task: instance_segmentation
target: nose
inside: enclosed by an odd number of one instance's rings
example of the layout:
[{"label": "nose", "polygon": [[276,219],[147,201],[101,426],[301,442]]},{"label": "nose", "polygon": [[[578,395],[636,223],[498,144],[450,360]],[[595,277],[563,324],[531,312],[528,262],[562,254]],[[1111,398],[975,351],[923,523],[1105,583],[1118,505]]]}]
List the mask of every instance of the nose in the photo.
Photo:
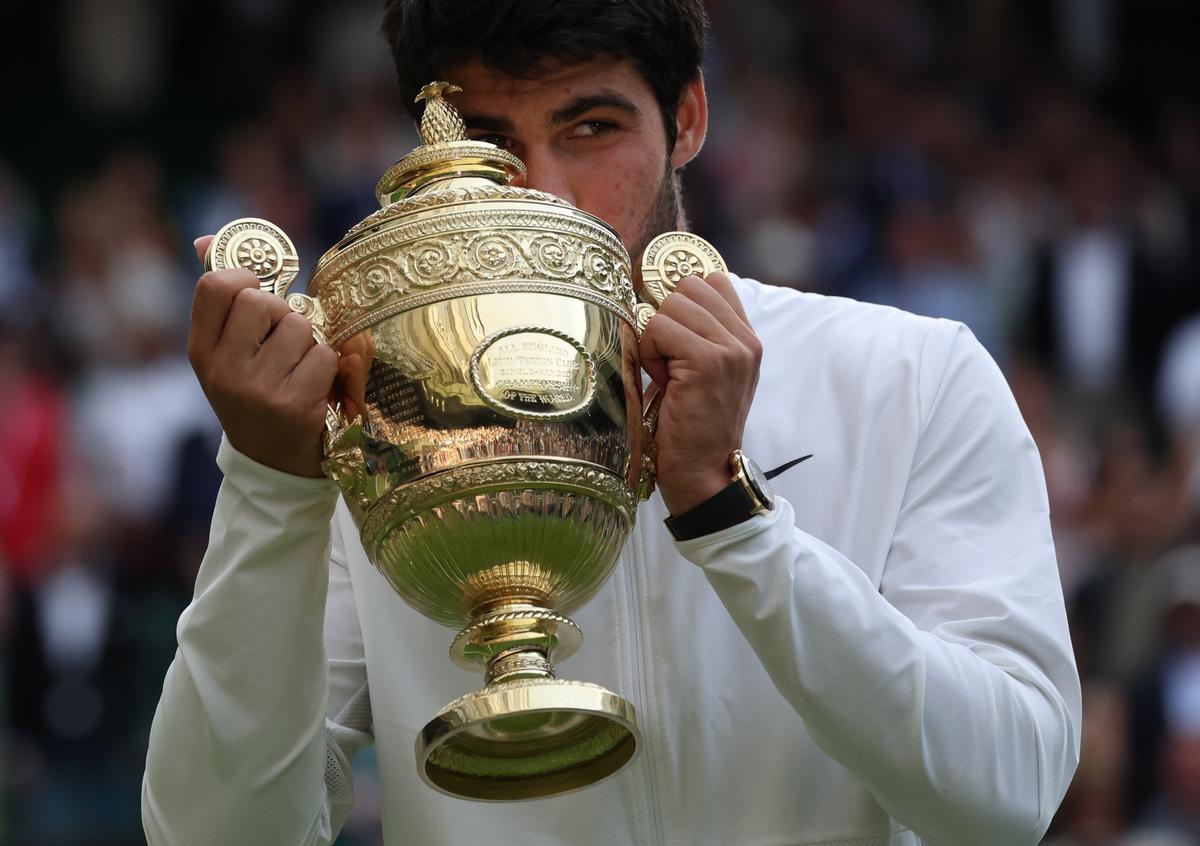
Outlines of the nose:
[{"label": "nose", "polygon": [[549,193],[573,205],[577,205],[569,169],[549,151],[528,149],[524,150],[524,161],[527,171],[527,176],[523,183],[525,187]]}]

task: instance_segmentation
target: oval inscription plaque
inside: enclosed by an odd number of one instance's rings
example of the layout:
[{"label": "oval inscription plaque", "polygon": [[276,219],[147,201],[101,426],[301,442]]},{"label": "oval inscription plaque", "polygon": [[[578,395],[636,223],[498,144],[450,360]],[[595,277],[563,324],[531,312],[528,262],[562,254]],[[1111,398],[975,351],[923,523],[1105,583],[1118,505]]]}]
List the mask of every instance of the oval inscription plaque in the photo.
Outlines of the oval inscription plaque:
[{"label": "oval inscription plaque", "polygon": [[517,326],[495,333],[482,341],[474,351],[470,364],[471,377],[476,392],[487,405],[503,414],[521,419],[548,421],[566,420],[583,413],[592,403],[596,385],[595,367],[590,353],[571,336],[548,328],[532,326]]}]

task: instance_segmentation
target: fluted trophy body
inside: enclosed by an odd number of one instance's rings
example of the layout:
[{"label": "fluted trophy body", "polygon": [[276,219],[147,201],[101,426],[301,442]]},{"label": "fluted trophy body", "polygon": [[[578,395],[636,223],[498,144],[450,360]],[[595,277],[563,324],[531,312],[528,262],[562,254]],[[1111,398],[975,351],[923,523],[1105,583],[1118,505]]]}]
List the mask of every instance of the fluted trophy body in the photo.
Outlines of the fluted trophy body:
[{"label": "fluted trophy body", "polygon": [[[608,225],[552,196],[507,184],[524,169],[519,160],[491,145],[467,140],[457,115],[442,95],[454,87],[439,82],[426,87],[422,145],[387,171],[377,191],[384,208],[360,223],[318,261],[304,294],[287,294],[299,266],[288,237],[265,220],[236,220],[217,234],[208,258],[213,267],[244,266],[311,320],[316,336],[339,352],[338,406],[329,410],[324,471],[340,487],[370,559],[406,603],[457,632],[449,649],[456,664],[484,671],[486,687],[451,703],[428,723],[416,740],[418,767],[426,783],[452,795],[485,800],[533,799],[584,787],[621,769],[638,751],[638,731],[631,703],[595,684],[558,679],[554,665],[578,649],[582,636],[568,615],[596,593],[611,573],[653,478],[652,422],[644,412],[636,338],[653,308],[636,302],[628,254]],[[646,275],[665,296],[681,254],[672,247]],[[718,269],[720,257],[699,239],[681,234],[692,265]]]}]

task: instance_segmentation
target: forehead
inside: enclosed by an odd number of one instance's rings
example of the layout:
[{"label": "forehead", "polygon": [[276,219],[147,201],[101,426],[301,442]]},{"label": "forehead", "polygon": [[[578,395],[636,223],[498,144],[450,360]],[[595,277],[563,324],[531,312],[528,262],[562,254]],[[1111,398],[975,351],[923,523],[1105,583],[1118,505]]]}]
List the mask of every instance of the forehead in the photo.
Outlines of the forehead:
[{"label": "forehead", "polygon": [[451,98],[462,113],[502,114],[510,118],[535,117],[553,112],[568,102],[606,90],[618,93],[643,110],[654,108],[654,95],[649,85],[629,61],[608,57],[600,57],[580,63],[568,65],[552,64],[534,78],[512,77],[486,67],[477,61],[454,67],[446,72],[446,79],[464,90]]}]

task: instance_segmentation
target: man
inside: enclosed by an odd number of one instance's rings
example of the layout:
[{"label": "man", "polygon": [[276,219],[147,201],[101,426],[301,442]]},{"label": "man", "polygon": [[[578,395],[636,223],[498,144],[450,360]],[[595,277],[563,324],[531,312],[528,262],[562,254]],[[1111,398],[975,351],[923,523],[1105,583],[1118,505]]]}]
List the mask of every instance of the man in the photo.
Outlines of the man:
[{"label": "man", "polygon": [[[565,668],[632,699],[644,734],[643,755],[614,778],[576,794],[514,805],[481,805],[439,795],[418,781],[412,739],[427,718],[473,683],[442,659],[447,631],[406,607],[370,566],[330,483],[319,478],[319,437],[335,356],[309,339],[308,326],[240,273],[205,273],[197,287],[190,346],[193,363],[228,436],[218,459],[226,475],[194,601],[179,622],[179,647],[154,724],[143,795],[143,818],[151,844],[314,844],[330,842],[350,808],[350,757],[367,742],[378,745],[386,842],[451,845],[497,838],[531,843],[660,844],[1033,844],[1045,830],[1078,761],[1079,687],[1069,643],[1038,455],[998,369],[963,327],[879,307],[781,290],[720,274],[684,280],[646,329],[641,350],[646,369],[665,392],[657,437],[660,494],[644,505],[615,575],[576,618],[586,632],[611,632],[612,643],[592,637]],[[708,120],[702,79],[703,13],[699,0],[521,2],[517,0],[390,0],[384,22],[404,93],[436,78],[463,86],[455,100],[472,134],[505,146],[526,161],[529,187],[550,191],[610,222],[634,256],[652,235],[681,223],[675,173],[700,150]],[[731,486],[730,455],[738,448],[770,468],[813,455],[776,478],[773,507],[762,514],[713,512],[713,497]]]}]

